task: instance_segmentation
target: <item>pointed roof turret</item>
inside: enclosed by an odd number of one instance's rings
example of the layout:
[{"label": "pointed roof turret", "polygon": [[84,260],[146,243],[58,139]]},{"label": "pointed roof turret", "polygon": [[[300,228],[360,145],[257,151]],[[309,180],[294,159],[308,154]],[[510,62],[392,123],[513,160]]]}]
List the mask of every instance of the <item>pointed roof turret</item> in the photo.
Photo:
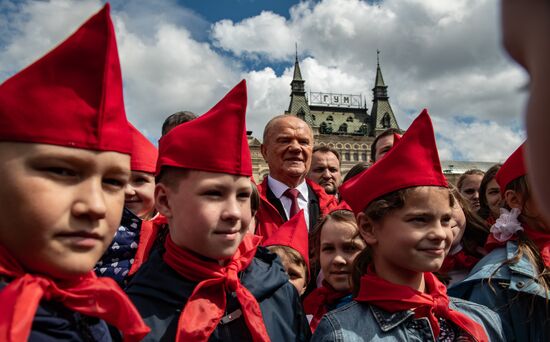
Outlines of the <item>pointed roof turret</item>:
[{"label": "pointed roof turret", "polygon": [[377,70],[374,89],[372,89],[373,93],[373,105],[371,114],[372,118],[372,125],[374,129],[374,136],[388,128],[399,128],[390,104],[386,86],[383,79],[379,61],[380,50],[377,50]]},{"label": "pointed roof turret", "polygon": [[375,82],[375,87],[386,87],[386,86],[383,79],[382,73],[380,68],[379,59],[380,52],[381,51],[377,50],[377,70]]},{"label": "pointed roof turret", "polygon": [[295,60],[294,71],[293,80],[297,81],[301,81],[303,80],[302,77],[298,59],[298,55],[297,44],[296,42],[296,49]]}]

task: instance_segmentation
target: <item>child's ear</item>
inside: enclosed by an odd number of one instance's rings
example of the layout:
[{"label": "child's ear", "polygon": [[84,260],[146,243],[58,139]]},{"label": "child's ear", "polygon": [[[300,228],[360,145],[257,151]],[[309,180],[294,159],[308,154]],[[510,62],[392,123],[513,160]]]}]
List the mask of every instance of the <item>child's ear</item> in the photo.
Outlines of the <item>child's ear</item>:
[{"label": "child's ear", "polygon": [[523,207],[523,200],[522,196],[515,191],[510,189],[505,191],[504,196],[504,200],[507,205],[511,208],[515,208],[522,209]]},{"label": "child's ear", "polygon": [[155,205],[156,209],[159,213],[167,218],[172,218],[172,209],[170,203],[168,199],[168,193],[170,190],[165,184],[161,183],[157,183],[155,187],[154,195],[155,201]]},{"label": "child's ear", "polygon": [[365,241],[369,245],[373,245],[377,243],[377,239],[374,233],[374,226],[372,221],[363,211],[357,215],[356,219],[359,229],[360,234]]}]

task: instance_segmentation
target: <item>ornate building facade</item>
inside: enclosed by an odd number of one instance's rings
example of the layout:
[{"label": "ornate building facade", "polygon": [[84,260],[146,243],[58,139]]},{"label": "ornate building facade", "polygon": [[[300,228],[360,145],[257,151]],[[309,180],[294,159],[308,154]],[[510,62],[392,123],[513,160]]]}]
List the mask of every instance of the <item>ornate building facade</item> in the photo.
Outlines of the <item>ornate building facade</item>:
[{"label": "ornate building facade", "polygon": [[[289,107],[285,114],[297,116],[306,121],[313,128],[315,145],[327,145],[337,150],[341,154],[342,174],[344,174],[357,163],[370,161],[371,144],[377,134],[389,128],[399,128],[394,114],[390,104],[386,86],[382,74],[378,57],[376,75],[373,90],[373,98],[372,109],[369,115],[366,101],[362,95],[335,93],[312,92],[306,93],[305,86],[305,81],[302,77],[298,58],[296,54],[293,77],[291,84],[290,102]],[[249,133],[248,138],[253,164],[254,179],[259,182],[268,174],[269,170],[260,152],[260,142]]]}]

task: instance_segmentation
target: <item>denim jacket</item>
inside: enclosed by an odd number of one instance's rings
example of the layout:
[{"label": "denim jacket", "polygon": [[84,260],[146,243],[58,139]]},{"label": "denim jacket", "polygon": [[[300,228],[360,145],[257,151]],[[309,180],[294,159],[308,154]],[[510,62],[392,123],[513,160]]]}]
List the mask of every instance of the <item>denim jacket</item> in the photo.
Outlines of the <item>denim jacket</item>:
[{"label": "denim jacket", "polygon": [[[370,304],[353,301],[351,303],[330,312],[324,316],[312,337],[312,341],[392,341],[435,341],[432,329],[426,317],[415,319],[413,310],[390,313]],[[458,299],[449,297],[449,308],[464,313],[483,326],[488,336],[490,341],[505,341],[500,319],[495,313],[484,306]]]},{"label": "denim jacket", "polygon": [[[517,241],[508,241],[505,247],[496,249],[480,260],[467,277],[461,282],[454,285],[448,290],[448,294],[488,306],[497,312],[502,319],[508,340],[513,341],[550,341],[550,306],[547,302],[550,296],[536,280],[537,273],[534,267],[529,261],[525,255],[516,263],[503,265],[505,261],[514,258],[518,251]],[[491,278],[490,285],[487,279]]]}]

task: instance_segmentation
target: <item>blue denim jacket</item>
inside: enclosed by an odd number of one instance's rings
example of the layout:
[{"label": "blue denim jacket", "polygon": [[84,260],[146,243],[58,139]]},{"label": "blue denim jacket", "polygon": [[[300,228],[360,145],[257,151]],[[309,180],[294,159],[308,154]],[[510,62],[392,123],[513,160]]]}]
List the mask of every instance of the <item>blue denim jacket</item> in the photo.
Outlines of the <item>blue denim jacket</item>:
[{"label": "blue denim jacket", "polygon": [[[314,334],[311,341],[397,341],[434,341],[434,336],[428,318],[414,318],[414,312],[410,310],[393,313],[387,312],[373,305],[353,301],[348,304],[326,314],[321,321]],[[449,308],[466,314],[484,327],[490,341],[505,341],[500,319],[495,313],[484,306],[458,299],[449,297],[450,301]],[[410,328],[413,323],[421,328]]]},{"label": "blue denim jacket", "polygon": [[[505,247],[496,249],[480,260],[464,280],[452,286],[448,291],[449,295],[455,296],[488,306],[497,312],[502,319],[508,340],[513,341],[550,341],[550,305],[546,302],[550,296],[536,280],[536,271],[525,255],[515,264],[502,265],[505,261],[513,258],[518,252],[517,241],[508,241]],[[491,278],[490,285],[487,279]]]}]

